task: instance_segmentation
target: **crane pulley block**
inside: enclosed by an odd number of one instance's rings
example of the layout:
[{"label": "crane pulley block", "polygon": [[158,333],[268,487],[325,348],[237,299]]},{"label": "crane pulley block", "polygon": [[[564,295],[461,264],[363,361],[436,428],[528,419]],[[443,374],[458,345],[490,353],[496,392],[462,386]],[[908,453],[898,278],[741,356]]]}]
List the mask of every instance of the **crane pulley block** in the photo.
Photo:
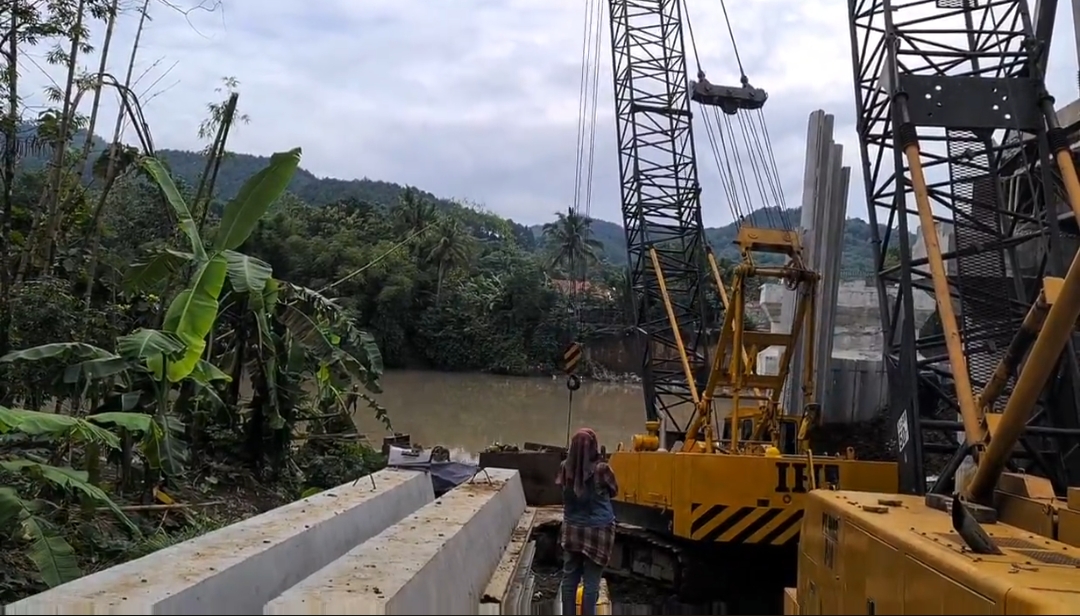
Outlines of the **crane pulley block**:
[{"label": "crane pulley block", "polygon": [[715,85],[703,78],[697,81],[690,81],[691,100],[704,105],[718,107],[728,115],[734,115],[740,110],[757,110],[763,107],[768,98],[767,92],[760,88],[756,88],[747,84],[740,86],[731,86]]}]

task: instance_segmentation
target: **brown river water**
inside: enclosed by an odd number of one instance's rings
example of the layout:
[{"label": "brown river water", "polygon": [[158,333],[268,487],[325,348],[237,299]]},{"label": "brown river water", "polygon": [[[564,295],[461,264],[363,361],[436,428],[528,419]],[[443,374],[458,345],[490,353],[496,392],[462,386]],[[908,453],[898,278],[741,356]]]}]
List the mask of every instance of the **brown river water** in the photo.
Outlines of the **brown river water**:
[{"label": "brown river water", "polygon": [[[426,446],[442,445],[454,452],[476,454],[495,442],[520,445],[526,441],[565,446],[567,435],[568,392],[564,379],[507,377],[483,374],[406,371],[388,371],[382,378],[384,393],[376,397],[388,411],[395,431],[410,434],[413,442]],[[636,385],[586,382],[574,394],[570,421],[572,430],[585,426],[595,429],[601,442],[611,451],[620,441],[628,443],[632,434],[640,432],[644,429],[644,405],[640,387]],[[360,429],[376,447],[387,431],[372,415],[361,411],[354,417]]]},{"label": "brown river water", "polygon": [[[384,393],[376,397],[388,410],[395,431],[409,434],[414,442],[425,446],[444,445],[456,459],[472,458],[494,442],[521,445],[526,441],[565,446],[567,437],[568,392],[564,378],[518,378],[479,374],[414,371],[392,371],[382,378]],[[612,451],[621,442],[628,444],[632,435],[644,430],[644,405],[641,388],[635,385],[586,382],[574,393],[570,429],[586,426],[594,429],[603,445]],[[634,584],[611,586],[613,614],[703,614],[726,613],[710,605],[679,604],[664,592]],[[355,416],[356,424],[372,444],[378,446],[387,430],[370,414],[361,412]],[[544,599],[535,598],[532,614],[556,613],[549,592]],[[558,570],[541,569],[536,574],[552,588],[558,587]]]}]

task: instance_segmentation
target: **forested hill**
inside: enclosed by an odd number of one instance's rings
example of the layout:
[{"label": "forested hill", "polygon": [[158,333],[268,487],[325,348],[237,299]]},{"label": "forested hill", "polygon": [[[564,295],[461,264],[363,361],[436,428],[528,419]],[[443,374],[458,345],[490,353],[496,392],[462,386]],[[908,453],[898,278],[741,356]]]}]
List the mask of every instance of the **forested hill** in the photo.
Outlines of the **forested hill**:
[{"label": "forested hill", "polygon": [[[305,169],[298,169],[289,190],[308,204],[321,205],[348,198],[386,205],[394,203],[405,187],[394,182],[364,178],[351,180],[318,177]],[[872,271],[872,252],[869,223],[850,217],[845,224],[843,270],[847,277],[861,277]],[[268,162],[268,157],[245,154],[230,154],[222,164],[216,183],[218,195],[226,199],[234,195],[245,179],[262,169]],[[625,241],[621,224],[596,219],[591,226],[592,236],[602,244],[606,260],[619,266],[626,262]],[[194,182],[203,171],[205,159],[201,153],[168,149],[157,151],[178,177]],[[722,259],[737,260],[738,254],[733,244],[737,229],[734,223],[725,226],[706,228],[707,239]],[[747,224],[774,226],[782,215],[790,227],[796,226],[799,219],[799,208],[786,210],[758,210],[748,217]],[[511,225],[519,241],[533,248],[541,235],[542,225],[528,227],[515,223]],[[420,193],[442,207],[453,207],[453,202],[425,192]],[[97,140],[96,149],[104,149],[104,142]]]},{"label": "forested hill", "polygon": [[[350,197],[360,200],[380,204],[393,204],[405,187],[392,182],[368,179],[344,180],[332,178],[320,178],[302,168],[295,173],[289,190],[302,200],[313,205],[322,205]],[[235,195],[245,180],[259,171],[269,163],[269,157],[246,154],[229,154],[222,164],[215,185],[220,196],[227,199]],[[200,153],[167,149],[158,151],[159,157],[165,160],[174,174],[192,182],[203,172],[207,159]],[[422,196],[448,206],[450,201],[438,198],[430,193],[421,192]]]},{"label": "forested hill", "polygon": [[[842,269],[846,277],[861,277],[869,274],[872,270],[873,255],[869,222],[856,218],[848,218],[845,224],[843,249],[844,253]],[[592,235],[604,245],[606,255],[613,263],[626,263],[625,251],[626,245],[622,225],[598,220],[591,225]],[[737,233],[737,225],[734,223],[720,227],[706,227],[706,238],[719,257],[732,261],[739,259],[738,251],[733,244]],[[789,228],[796,228],[800,219],[800,208],[782,210],[775,208],[763,208],[746,217],[744,224],[754,224],[767,227],[779,226],[782,217]],[[541,232],[542,225],[531,227],[536,235]]]},{"label": "forested hill", "polygon": [[[392,182],[368,179],[346,180],[318,177],[302,168],[297,173],[290,188],[298,197],[313,205],[321,205],[349,197],[381,204],[392,204],[405,187]],[[870,225],[862,219],[849,218],[845,224],[843,270],[851,276],[864,275],[872,270],[872,249],[870,239]],[[230,156],[222,165],[217,184],[223,197],[231,196],[238,190],[243,180],[262,168],[268,161],[267,157],[244,154],[236,154]],[[626,263],[625,241],[621,224],[596,219],[591,228],[592,234],[603,246],[606,259],[615,264]],[[159,154],[167,161],[176,174],[187,179],[195,179],[201,172],[206,160],[198,153],[173,150],[160,150]],[[739,257],[732,243],[736,233],[736,224],[706,229],[707,238],[720,257],[734,260]],[[760,210],[749,216],[748,224],[774,225],[781,214],[790,226],[796,226],[799,219],[799,209],[795,208],[781,212]],[[423,194],[446,207],[452,202],[427,193]],[[542,226],[534,224],[531,228],[533,236],[539,238]],[[523,229],[515,224],[515,230]]]}]

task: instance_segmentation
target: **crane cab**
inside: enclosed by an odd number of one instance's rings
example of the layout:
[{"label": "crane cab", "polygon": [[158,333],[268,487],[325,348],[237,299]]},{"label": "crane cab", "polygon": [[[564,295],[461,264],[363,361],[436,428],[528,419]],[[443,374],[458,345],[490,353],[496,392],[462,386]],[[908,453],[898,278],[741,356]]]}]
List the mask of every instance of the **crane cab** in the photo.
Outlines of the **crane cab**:
[{"label": "crane cab", "polygon": [[[793,455],[801,453],[798,448],[798,436],[801,418],[787,415],[778,417],[779,431],[779,437],[776,442],[771,440],[759,441],[754,441],[753,437],[758,422],[761,418],[761,413],[759,409],[749,409],[744,407],[738,413],[738,443],[745,448],[758,448],[763,449],[770,446],[776,446],[782,454]],[[732,417],[729,415],[723,419],[721,444],[732,442]]]}]

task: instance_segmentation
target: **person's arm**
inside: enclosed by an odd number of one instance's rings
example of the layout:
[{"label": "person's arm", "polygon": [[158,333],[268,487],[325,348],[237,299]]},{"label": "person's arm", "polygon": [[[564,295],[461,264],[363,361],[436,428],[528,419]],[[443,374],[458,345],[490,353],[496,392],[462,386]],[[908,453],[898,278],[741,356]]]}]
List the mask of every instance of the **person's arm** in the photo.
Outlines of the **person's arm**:
[{"label": "person's arm", "polygon": [[611,497],[617,496],[619,492],[617,480],[614,472],[608,464],[602,462],[598,465],[597,472],[608,489]]}]

